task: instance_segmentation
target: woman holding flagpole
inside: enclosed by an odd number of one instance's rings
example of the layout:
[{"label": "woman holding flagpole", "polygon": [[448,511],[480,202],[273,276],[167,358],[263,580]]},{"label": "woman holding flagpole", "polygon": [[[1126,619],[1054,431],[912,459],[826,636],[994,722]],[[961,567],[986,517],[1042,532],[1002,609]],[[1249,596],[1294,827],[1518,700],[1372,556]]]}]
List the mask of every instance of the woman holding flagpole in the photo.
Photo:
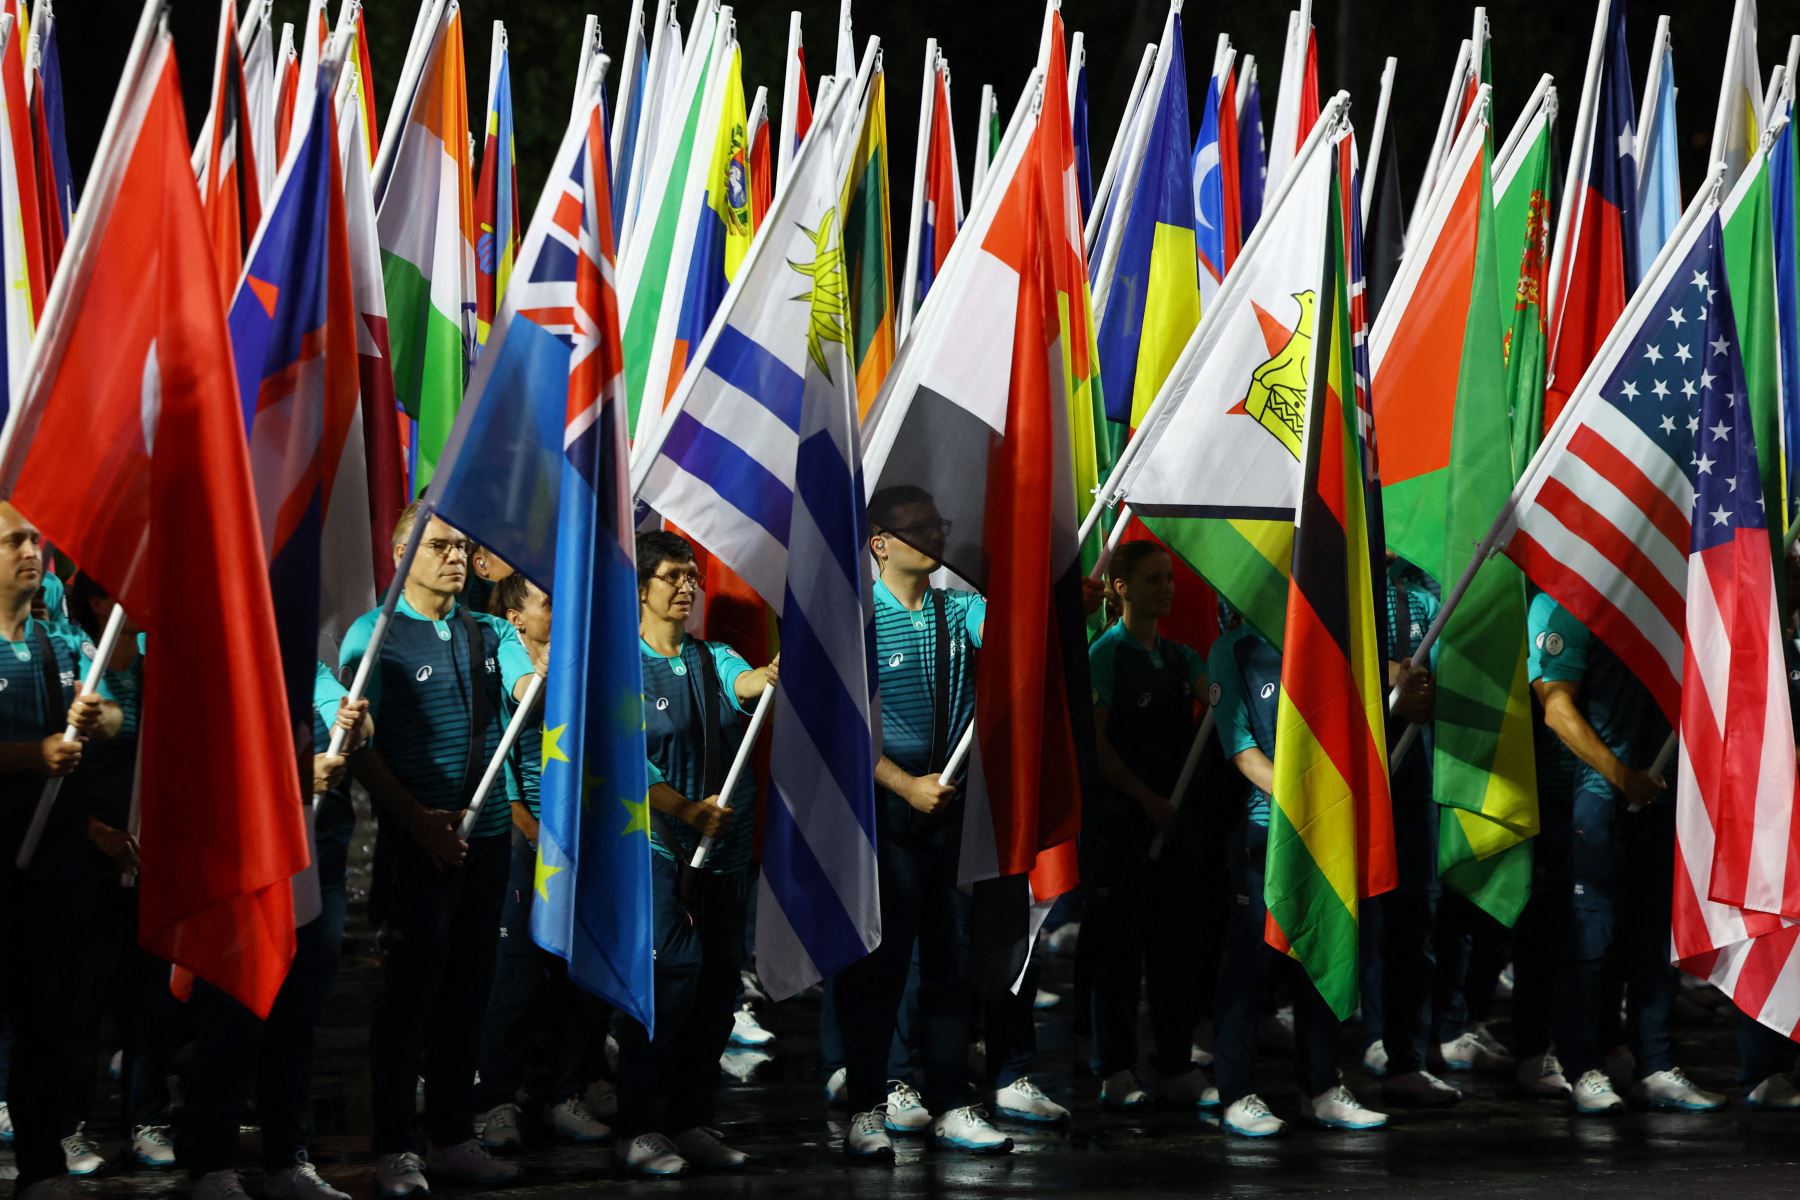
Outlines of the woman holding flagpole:
[{"label": "woman holding flagpole", "polygon": [[[683,1175],[688,1169],[737,1169],[748,1156],[726,1145],[713,1127],[719,1061],[732,1032],[752,874],[754,780],[743,775],[727,798],[720,795],[727,772],[747,731],[746,715],[779,674],[776,661],[756,670],[727,645],[690,636],[686,628],[703,584],[692,546],[673,532],[640,532],[636,542],[646,742],[649,764],[648,818],[654,855],[655,1032],[628,1018],[619,1027],[617,1158],[628,1173],[655,1176]],[[702,838],[713,839],[704,860],[694,866]]]}]

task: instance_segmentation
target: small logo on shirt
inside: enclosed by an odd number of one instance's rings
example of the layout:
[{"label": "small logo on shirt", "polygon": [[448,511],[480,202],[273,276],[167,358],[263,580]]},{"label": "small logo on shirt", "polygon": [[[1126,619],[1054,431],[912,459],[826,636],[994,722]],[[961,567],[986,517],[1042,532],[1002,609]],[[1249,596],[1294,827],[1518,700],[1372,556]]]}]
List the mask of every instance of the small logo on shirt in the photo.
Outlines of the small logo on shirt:
[{"label": "small logo on shirt", "polygon": [[1410,637],[1412,641],[1416,642],[1422,639],[1423,631],[1419,622],[1413,621],[1410,626]]},{"label": "small logo on shirt", "polygon": [[1149,691],[1141,694],[1137,703],[1139,708],[1146,708],[1150,705],[1152,697]]},{"label": "small logo on shirt", "polygon": [[890,657],[889,662],[890,668],[898,668],[904,660],[904,653],[896,652]]},{"label": "small logo on shirt", "polygon": [[1208,693],[1208,701],[1210,705],[1216,706],[1221,702],[1222,696],[1222,686],[1217,683],[1213,683],[1209,686]]},{"label": "small logo on shirt", "polygon": [[97,653],[95,645],[91,642],[83,641],[81,648],[81,652],[84,657],[93,658]]},{"label": "small logo on shirt", "polygon": [[420,667],[415,676],[416,681],[421,682],[427,681],[432,675],[433,669],[430,665],[425,665]]},{"label": "small logo on shirt", "polygon": [[1274,696],[1276,689],[1276,684],[1272,683],[1265,683],[1261,688],[1259,694],[1261,699],[1267,700]]},{"label": "small logo on shirt", "polygon": [[1565,644],[1564,638],[1559,634],[1547,631],[1539,634],[1536,639],[1536,644],[1546,655],[1557,656],[1563,651]]},{"label": "small logo on shirt", "polygon": [[3,692],[7,687],[9,682],[5,677],[0,677],[0,692]]},{"label": "small logo on shirt", "polygon": [[658,697],[655,703],[655,708],[659,711],[666,711],[669,706],[669,700],[665,697]]},{"label": "small logo on shirt", "polygon": [[73,670],[60,672],[60,682],[62,687],[67,688],[75,687],[76,676]]},{"label": "small logo on shirt", "polygon": [[496,661],[494,657],[487,657],[484,663],[486,673],[491,674],[497,673]]}]

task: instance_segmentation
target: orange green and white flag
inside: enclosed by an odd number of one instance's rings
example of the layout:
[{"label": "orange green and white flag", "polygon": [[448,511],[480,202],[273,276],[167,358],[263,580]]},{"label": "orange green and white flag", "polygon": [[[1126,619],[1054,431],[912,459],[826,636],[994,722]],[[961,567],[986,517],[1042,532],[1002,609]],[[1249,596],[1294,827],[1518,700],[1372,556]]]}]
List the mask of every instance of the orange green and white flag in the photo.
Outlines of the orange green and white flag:
[{"label": "orange green and white flag", "polygon": [[379,199],[378,222],[396,398],[415,425],[411,477],[415,495],[429,483],[460,403],[475,344],[476,279],[473,195],[467,161],[469,134],[462,25],[458,6],[447,5],[435,30],[385,178],[375,180]]},{"label": "orange green and white flag", "polygon": [[1314,374],[1306,390],[1307,418],[1284,635],[1264,891],[1267,911],[1265,941],[1296,959],[1337,1017],[1347,1019],[1358,1004],[1360,910],[1362,902],[1395,886],[1396,869],[1385,735],[1384,664],[1373,601],[1375,585],[1367,521],[1350,310],[1349,274],[1342,205],[1355,202],[1340,191],[1338,172],[1330,177],[1331,209],[1310,354]]},{"label": "orange green and white flag", "polygon": [[[1510,444],[1502,287],[1488,159],[1490,94],[1485,87],[1439,174],[1439,184],[1370,339],[1375,423],[1380,432],[1387,546],[1450,589],[1476,563],[1480,544],[1510,495],[1515,481]],[[1525,577],[1510,561],[1490,561],[1475,571],[1460,602],[1450,609],[1433,653],[1437,698],[1431,730],[1433,798],[1441,808],[1438,871],[1443,881],[1508,926],[1516,920],[1530,892],[1530,840],[1539,828],[1528,669]],[[1522,252],[1514,249],[1504,273],[1515,280]]]}]

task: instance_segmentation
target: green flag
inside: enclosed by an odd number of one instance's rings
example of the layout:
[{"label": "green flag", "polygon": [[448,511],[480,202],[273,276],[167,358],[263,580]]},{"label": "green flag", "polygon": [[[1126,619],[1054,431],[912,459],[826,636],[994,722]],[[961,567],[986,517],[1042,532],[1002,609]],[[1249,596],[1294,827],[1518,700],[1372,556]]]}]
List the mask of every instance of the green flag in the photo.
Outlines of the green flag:
[{"label": "green flag", "polygon": [[[1767,151],[1754,155],[1723,206],[1725,266],[1749,396],[1749,408],[1757,446],[1784,446],[1781,429],[1781,390],[1772,212]],[[1766,512],[1783,515],[1783,473],[1778,468],[1762,472]],[[1785,531],[1780,520],[1770,519],[1769,532],[1777,587],[1784,584],[1783,546]],[[1694,337],[1690,353],[1711,358],[1715,350]]]},{"label": "green flag", "polygon": [[1509,326],[1505,338],[1506,383],[1511,431],[1511,456],[1515,480],[1529,462],[1541,438],[1547,359],[1547,339],[1543,299],[1547,278],[1550,206],[1553,184],[1554,88],[1530,120],[1507,161],[1496,166],[1494,223],[1496,245],[1503,263],[1518,255],[1518,269]]},{"label": "green flag", "polygon": [[[1385,303],[1373,341],[1374,399],[1384,478],[1383,504],[1390,547],[1447,586],[1461,578],[1515,483],[1508,428],[1503,306],[1484,114],[1458,137],[1414,252]],[[1437,644],[1432,796],[1441,807],[1439,871],[1445,882],[1507,925],[1516,920],[1530,889],[1529,839],[1539,830],[1526,658],[1526,601],[1523,576],[1509,560],[1495,559],[1483,565],[1445,623]]]}]

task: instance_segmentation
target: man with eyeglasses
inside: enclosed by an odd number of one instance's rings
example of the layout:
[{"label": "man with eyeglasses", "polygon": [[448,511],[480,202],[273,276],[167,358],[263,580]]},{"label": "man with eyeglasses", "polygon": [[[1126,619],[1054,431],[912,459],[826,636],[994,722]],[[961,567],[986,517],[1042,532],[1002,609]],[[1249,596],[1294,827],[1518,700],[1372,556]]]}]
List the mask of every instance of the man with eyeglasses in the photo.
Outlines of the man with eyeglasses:
[{"label": "man with eyeglasses", "polygon": [[[459,602],[468,580],[472,543],[433,515],[406,575],[403,592],[367,686],[369,709],[379,732],[354,762],[354,775],[368,789],[379,819],[370,907],[383,948],[382,986],[369,1029],[378,1191],[389,1198],[430,1192],[426,1175],[443,1184],[491,1187],[517,1178],[519,1167],[493,1158],[472,1134],[473,1085],[509,869],[510,785],[487,799],[466,842],[458,825],[503,732],[506,696],[521,697],[535,668],[512,625]],[[367,651],[378,613],[370,611],[352,625],[342,645],[340,669],[348,679]],[[397,565],[420,513],[417,502],[402,513],[391,540]],[[426,1154],[422,1159],[414,1104],[415,1078],[424,1059]]]},{"label": "man with eyeglasses", "polygon": [[[940,774],[974,714],[975,682],[971,652],[980,645],[987,604],[977,593],[931,587],[949,531],[930,494],[914,486],[880,489],[869,501],[870,549],[879,572],[874,591],[883,752],[876,765],[879,879],[883,937],[878,949],[837,974],[834,995],[847,1061],[847,1099],[854,1116],[843,1147],[852,1158],[893,1160],[892,1133],[930,1133],[940,1148],[1003,1154],[1013,1146],[971,1102],[967,1050],[972,999],[967,960],[969,897],[957,888],[963,814],[959,788],[939,782]],[[885,1068],[916,938],[919,952],[919,1054],[924,1093],[902,1083],[888,1089]]]}]

